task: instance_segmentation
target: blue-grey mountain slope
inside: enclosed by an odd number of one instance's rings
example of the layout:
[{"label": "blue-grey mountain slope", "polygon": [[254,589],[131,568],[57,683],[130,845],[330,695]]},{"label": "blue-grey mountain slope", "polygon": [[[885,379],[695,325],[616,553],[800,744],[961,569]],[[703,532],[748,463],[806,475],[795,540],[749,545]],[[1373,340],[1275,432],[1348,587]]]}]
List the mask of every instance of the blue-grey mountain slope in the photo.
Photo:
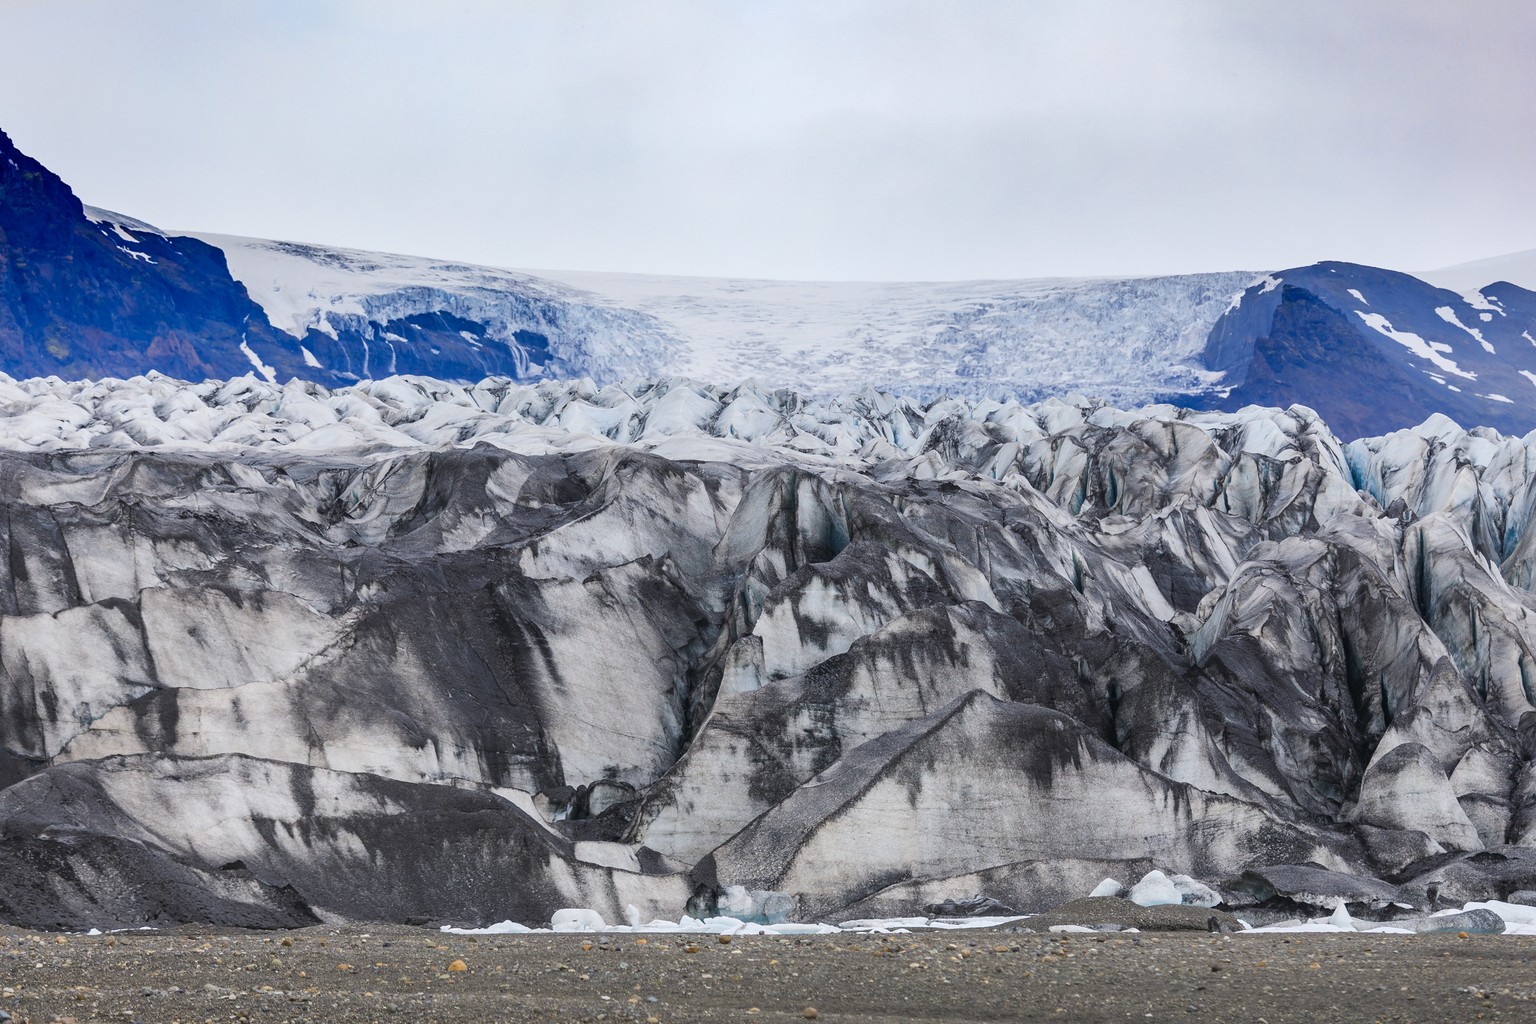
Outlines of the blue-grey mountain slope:
[{"label": "blue-grey mountain slope", "polygon": [[1467,425],[1483,425],[1514,434],[1536,429],[1536,292],[1500,280],[1463,295],[1402,273],[1351,264],[1328,262],[1268,275],[1251,286],[1212,329],[1203,357],[1208,368],[1223,374],[1218,391],[1192,403],[1205,407],[1231,409],[1250,404],[1283,406],[1299,402],[1317,410],[1337,433],[1348,438],[1410,427],[1437,413]]}]

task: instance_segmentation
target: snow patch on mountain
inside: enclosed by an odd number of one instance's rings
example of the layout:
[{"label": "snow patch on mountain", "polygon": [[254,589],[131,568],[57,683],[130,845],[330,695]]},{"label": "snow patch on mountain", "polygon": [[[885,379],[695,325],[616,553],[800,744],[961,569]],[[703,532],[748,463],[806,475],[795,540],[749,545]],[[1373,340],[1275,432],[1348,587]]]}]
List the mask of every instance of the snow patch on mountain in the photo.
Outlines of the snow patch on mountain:
[{"label": "snow patch on mountain", "polygon": [[1496,354],[1496,348],[1487,340],[1479,329],[1469,327],[1462,323],[1453,308],[1449,306],[1440,306],[1435,309],[1435,313],[1447,323],[1464,331],[1480,343],[1484,350],[1491,354]]},{"label": "snow patch on mountain", "polygon": [[1476,374],[1461,369],[1454,360],[1447,358],[1443,353],[1454,351],[1451,347],[1442,343],[1429,341],[1410,331],[1396,330],[1387,317],[1379,313],[1366,313],[1357,311],[1357,315],[1371,328],[1401,345],[1417,357],[1427,361],[1447,372],[1469,380],[1476,379]]},{"label": "snow patch on mountain", "polygon": [[168,237],[166,232],[148,222],[106,209],[85,205],[83,208],[86,219],[95,224],[102,225],[116,233],[118,237],[136,244],[140,241],[133,233],[154,235]]},{"label": "snow patch on mountain", "polygon": [[247,341],[241,341],[239,348],[247,358],[258,373],[269,382],[276,382],[275,370],[269,365],[265,364],[250,346]]}]

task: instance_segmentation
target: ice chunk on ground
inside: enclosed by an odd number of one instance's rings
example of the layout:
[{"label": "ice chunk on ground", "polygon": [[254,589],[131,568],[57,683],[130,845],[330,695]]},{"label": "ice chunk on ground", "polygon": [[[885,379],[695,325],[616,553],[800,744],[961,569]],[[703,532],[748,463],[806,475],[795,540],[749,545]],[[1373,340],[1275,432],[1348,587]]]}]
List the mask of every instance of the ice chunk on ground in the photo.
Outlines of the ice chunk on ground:
[{"label": "ice chunk on ground", "polygon": [[795,906],[795,898],[785,893],[766,890],[749,890],[742,886],[732,885],[723,887],[717,900],[716,909],[720,916],[761,924],[779,924],[787,921]]},{"label": "ice chunk on ground", "polygon": [[607,924],[599,913],[591,909],[568,908],[556,911],[551,920],[551,929],[556,932],[591,932],[607,930]]},{"label": "ice chunk on ground", "polygon": [[1206,908],[1214,908],[1223,902],[1222,896],[1210,887],[1188,875],[1174,874],[1169,879],[1181,895],[1181,904]]},{"label": "ice chunk on ground", "polygon": [[528,934],[540,931],[513,921],[507,920],[481,928],[461,928],[445,926],[441,929],[447,933],[468,935],[491,934]]},{"label": "ice chunk on ground", "polygon": [[1416,922],[1414,930],[1421,934],[1432,934],[1465,932],[1469,934],[1503,934],[1507,928],[1503,918],[1493,910],[1484,907],[1434,915]]},{"label": "ice chunk on ground", "polygon": [[1170,878],[1162,871],[1154,869],[1146,874],[1131,890],[1128,899],[1141,906],[1174,905],[1182,904],[1183,898],[1182,894]]}]

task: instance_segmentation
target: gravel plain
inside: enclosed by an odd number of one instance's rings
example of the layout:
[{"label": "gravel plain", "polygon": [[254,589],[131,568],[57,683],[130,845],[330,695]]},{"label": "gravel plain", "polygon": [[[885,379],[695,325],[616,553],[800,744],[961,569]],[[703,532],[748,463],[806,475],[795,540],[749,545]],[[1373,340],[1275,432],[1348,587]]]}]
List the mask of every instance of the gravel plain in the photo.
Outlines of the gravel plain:
[{"label": "gravel plain", "polygon": [[456,936],[422,928],[351,926],[271,933],[192,929],[91,936],[0,930],[0,1009],[23,1024],[109,1022],[476,1022],[911,1021],[1064,1021],[1197,1020],[1263,1022],[1536,1020],[1536,938],[1311,934],[1232,936],[1193,933],[1051,934],[980,931],[798,937],[736,937],[612,934]]}]

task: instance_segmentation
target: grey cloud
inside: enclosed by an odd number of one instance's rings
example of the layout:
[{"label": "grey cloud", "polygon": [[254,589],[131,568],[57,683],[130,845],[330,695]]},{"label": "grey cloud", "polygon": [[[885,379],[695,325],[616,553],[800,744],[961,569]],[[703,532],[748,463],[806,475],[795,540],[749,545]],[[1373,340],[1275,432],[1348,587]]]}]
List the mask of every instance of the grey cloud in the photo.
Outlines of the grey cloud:
[{"label": "grey cloud", "polygon": [[1047,3],[979,2],[667,3],[349,2],[208,5],[177,0],[14,0],[0,10],[11,59],[0,65],[0,126],[92,200],[164,224],[458,257],[503,265],[824,278],[954,278],[1266,268],[1336,257],[1414,269],[1536,246],[1536,197],[1525,183],[1536,154],[1536,13],[1522,1],[1469,5],[1436,0],[1267,5],[1196,0]]}]

